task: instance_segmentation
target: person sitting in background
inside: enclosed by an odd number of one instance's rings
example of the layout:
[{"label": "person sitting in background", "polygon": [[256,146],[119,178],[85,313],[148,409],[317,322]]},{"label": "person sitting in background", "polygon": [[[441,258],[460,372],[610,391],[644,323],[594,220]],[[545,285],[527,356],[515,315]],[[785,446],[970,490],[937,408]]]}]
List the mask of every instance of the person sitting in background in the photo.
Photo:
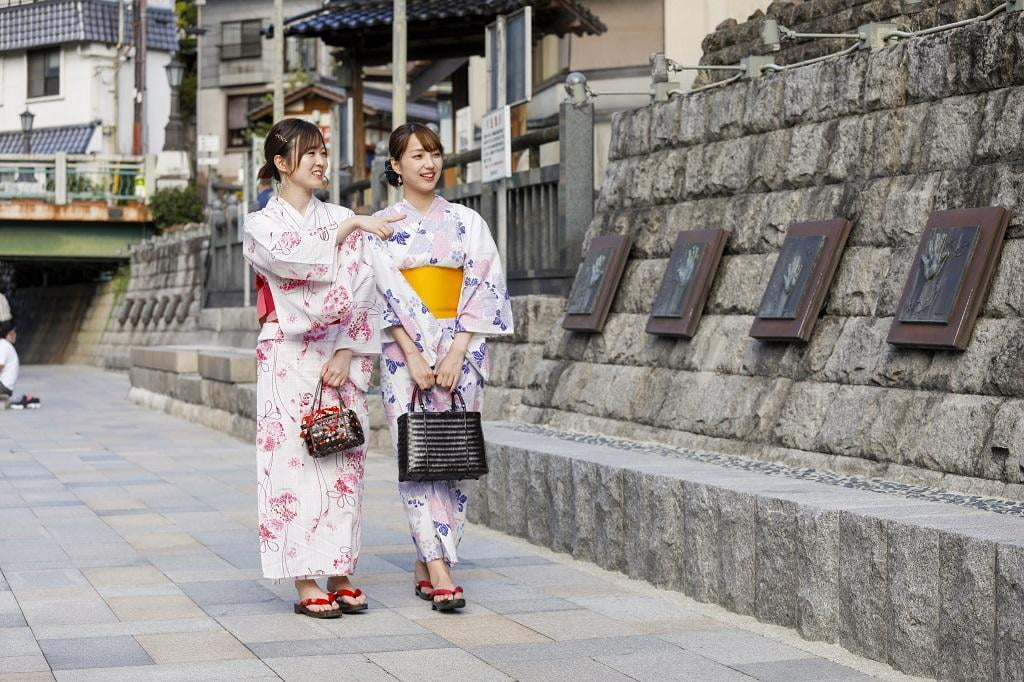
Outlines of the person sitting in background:
[{"label": "person sitting in background", "polygon": [[257,203],[260,210],[264,209],[273,195],[273,190],[272,185],[269,179],[260,179],[258,186]]},{"label": "person sitting in background", "polygon": [[[17,330],[12,322],[8,321],[0,323],[0,399],[8,399],[12,396],[14,387],[18,380],[20,368],[20,361],[14,346],[17,339]],[[10,403],[11,409],[34,409],[40,407],[41,402],[39,398],[26,394],[17,401]]]},{"label": "person sitting in background", "polygon": [[11,322],[12,318],[11,309],[8,301],[4,294],[0,291],[0,325]]}]

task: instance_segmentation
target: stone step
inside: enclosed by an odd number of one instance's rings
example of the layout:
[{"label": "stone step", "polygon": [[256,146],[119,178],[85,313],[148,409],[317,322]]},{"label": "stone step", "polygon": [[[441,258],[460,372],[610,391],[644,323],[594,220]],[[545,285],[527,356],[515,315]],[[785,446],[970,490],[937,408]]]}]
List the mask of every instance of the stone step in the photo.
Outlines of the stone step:
[{"label": "stone step", "polygon": [[219,348],[215,349],[204,349],[198,352],[198,374],[207,379],[230,383],[252,383],[256,381],[256,372],[255,353],[253,349],[231,348]]},{"label": "stone step", "polygon": [[[831,642],[911,674],[946,679],[1024,679],[1024,504],[980,499],[870,479],[859,479],[731,457],[558,433],[539,427],[491,422],[485,426],[490,472],[477,483],[469,519],[599,565],[768,622],[795,628],[807,639]],[[1003,510],[998,514],[969,505]]]}]

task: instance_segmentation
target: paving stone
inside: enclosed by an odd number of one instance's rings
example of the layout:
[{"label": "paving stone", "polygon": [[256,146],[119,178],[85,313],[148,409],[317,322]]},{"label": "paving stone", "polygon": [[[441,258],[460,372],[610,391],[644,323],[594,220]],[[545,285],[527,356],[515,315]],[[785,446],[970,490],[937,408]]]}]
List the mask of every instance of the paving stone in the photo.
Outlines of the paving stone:
[{"label": "paving stone", "polygon": [[558,641],[549,643],[498,645],[472,648],[469,652],[488,662],[496,665],[527,660],[554,660],[568,658],[591,657],[602,655],[623,655],[641,652],[645,654],[652,652],[677,650],[675,646],[657,637],[639,635],[633,636]]},{"label": "paving stone", "polygon": [[234,616],[219,618],[221,625],[244,643],[267,642],[282,642],[295,640],[320,639],[331,637],[331,633],[311,618],[296,618],[292,615]]},{"label": "paving stone", "polygon": [[340,654],[336,655],[311,656],[300,658],[274,658],[264,659],[264,663],[271,668],[286,682],[322,682],[325,678],[325,671],[344,671],[344,678],[353,682],[392,682],[395,678],[375,663],[360,654]]},{"label": "paving stone", "polygon": [[511,614],[509,617],[519,623],[554,640],[571,640],[625,636],[639,634],[638,630],[629,623],[611,618],[586,610],[560,611]]},{"label": "paving stone", "polygon": [[37,655],[4,657],[0,658],[0,676],[10,675],[15,680],[19,680],[22,674],[32,674],[50,670],[46,660],[42,654]]},{"label": "paving stone", "polygon": [[475,616],[461,615],[457,618],[438,618],[421,621],[424,627],[447,640],[457,647],[466,648],[496,644],[513,644],[551,641],[549,638],[538,632],[539,628],[519,624],[516,620],[529,614],[519,614],[508,617],[498,615],[490,616]]},{"label": "paving stone", "polygon": [[175,682],[185,680],[281,679],[262,662],[253,660],[151,665],[135,667],[101,668],[97,669],[56,671],[54,676],[61,682],[135,682],[141,678],[158,682]]},{"label": "paving stone", "polygon": [[815,658],[812,654],[755,634],[740,630],[721,630],[706,632],[674,633],[658,635],[660,639],[680,647],[688,651],[723,664],[734,666],[747,663],[793,660],[803,658]]},{"label": "paving stone", "polygon": [[[397,651],[366,654],[368,658],[386,671],[400,680],[433,680],[439,682],[446,682],[455,677],[479,680],[509,680],[510,678],[499,670],[483,662],[469,653],[459,649],[439,649],[426,652],[411,652]],[[430,665],[424,665],[425,656],[430,661]]]},{"label": "paving stone", "polygon": [[197,633],[177,633],[136,635],[136,639],[156,664],[206,661],[231,660],[254,658],[253,653],[227,632],[199,632]]},{"label": "paving stone", "polygon": [[154,662],[141,646],[132,637],[122,636],[113,637],[95,637],[76,639],[52,640],[43,639],[38,642],[50,667],[55,670],[64,670],[82,668],[106,668],[128,666],[144,666]]},{"label": "paving stone", "polygon": [[169,581],[165,575],[151,566],[127,566],[123,567],[93,568],[82,571],[84,575],[93,585],[100,586],[123,585],[142,585],[168,583]]},{"label": "paving stone", "polygon": [[140,599],[133,597],[112,597],[105,599],[120,621],[161,620],[188,619],[204,617],[204,613],[197,605],[185,596],[166,595],[164,596],[150,596],[144,599]]},{"label": "paving stone", "polygon": [[322,655],[356,653],[429,650],[448,647],[450,643],[434,633],[417,635],[398,635],[334,638],[268,642],[255,642],[247,645],[260,659],[284,657],[302,657]]},{"label": "paving stone", "polygon": [[625,679],[647,680],[654,682],[665,680],[689,681],[694,680],[714,680],[718,682],[749,682],[749,677],[728,667],[691,652],[677,649],[666,651],[646,652],[615,656],[596,656],[595,660],[629,677]]},{"label": "paving stone", "polygon": [[825,682],[829,680],[872,680],[871,676],[860,674],[855,670],[830,661],[826,661],[818,659],[800,659],[740,665],[736,665],[736,669],[747,675],[766,682]]},{"label": "paving stone", "polygon": [[0,657],[16,657],[40,655],[40,650],[31,630],[26,627],[5,627],[0,629]]},{"label": "paving stone", "polygon": [[591,658],[569,658],[565,659],[538,661],[523,661],[515,663],[506,663],[495,666],[516,680],[529,680],[533,682],[561,682],[565,680],[580,682],[626,681],[637,678],[626,676],[617,671],[610,665]]}]

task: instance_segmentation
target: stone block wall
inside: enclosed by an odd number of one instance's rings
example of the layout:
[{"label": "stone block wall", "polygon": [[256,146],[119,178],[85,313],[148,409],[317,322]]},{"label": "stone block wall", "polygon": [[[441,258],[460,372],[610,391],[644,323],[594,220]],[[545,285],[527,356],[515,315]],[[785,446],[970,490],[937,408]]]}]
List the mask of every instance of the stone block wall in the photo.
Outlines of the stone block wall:
[{"label": "stone block wall", "polygon": [[[726,65],[738,63],[744,56],[772,54],[760,44],[760,35],[764,18],[776,19],[780,24],[800,33],[850,34],[855,32],[858,27],[871,22],[893,23],[905,31],[916,31],[981,16],[1000,4],[1001,0],[776,0],[763,13],[758,11],[742,24],[731,18],[718,26],[716,31],[706,36],[702,44],[704,53],[700,64]],[[774,53],[776,64],[792,64],[839,51],[851,45],[852,41],[839,39],[784,41],[780,50]],[[698,72],[697,85],[727,78],[733,74],[718,72]]]},{"label": "stone block wall", "polygon": [[153,238],[133,247],[131,251],[131,275],[127,289],[114,308],[101,343],[104,366],[126,370],[129,366],[130,346],[193,343],[199,341],[199,316],[201,311],[203,278],[208,239],[205,229],[200,227]]},{"label": "stone block wall", "polygon": [[[525,420],[862,474],[1024,499],[1024,148],[1024,12],[948,32],[679,98],[615,116],[610,161],[587,240],[604,233],[631,234],[636,241],[603,334],[555,333],[549,337],[517,415]],[[993,284],[966,353],[897,349],[884,342],[919,238],[932,209],[1000,205],[1014,213]],[[761,342],[747,337],[754,313],[790,222],[839,216],[855,223],[822,315],[808,344]],[[690,341],[655,338],[642,331],[677,231],[712,227],[732,232],[697,335]]]}]

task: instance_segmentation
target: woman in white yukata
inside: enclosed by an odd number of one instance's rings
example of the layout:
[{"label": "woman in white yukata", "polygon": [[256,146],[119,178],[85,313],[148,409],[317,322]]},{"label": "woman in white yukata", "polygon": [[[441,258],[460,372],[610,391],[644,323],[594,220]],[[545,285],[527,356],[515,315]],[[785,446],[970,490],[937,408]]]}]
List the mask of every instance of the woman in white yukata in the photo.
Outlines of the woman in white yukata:
[{"label": "woman in white yukata", "polygon": [[[326,149],[317,125],[297,119],[284,119],[273,126],[265,142],[265,164],[258,177],[280,182],[280,193],[261,210],[246,216],[243,253],[257,272],[258,308],[263,324],[257,344],[257,434],[259,535],[264,576],[277,580],[294,577],[299,596],[294,611],[317,618],[332,617],[366,608],[365,596],[348,579],[355,570],[360,548],[360,524],[365,446],[317,459],[310,457],[300,436],[300,419],[311,411],[317,381],[325,381],[324,404],[336,404],[339,397],[358,415],[365,433],[369,433],[366,395],[375,356],[380,352],[380,315],[383,307],[377,295],[369,241],[357,228],[386,239],[392,232],[387,223],[399,219],[355,215],[347,208],[321,202],[312,193],[323,186],[326,175]],[[320,576],[327,577],[326,592],[315,581]]]},{"label": "woman in white yukata", "polygon": [[[399,127],[391,134],[386,174],[391,185],[403,187],[403,200],[375,215],[395,221],[394,232],[384,245],[406,280],[383,290],[388,303],[381,363],[382,396],[393,443],[397,443],[397,418],[412,409],[414,388],[421,389],[428,410],[449,410],[455,389],[459,390],[469,411],[482,411],[484,388],[490,364],[484,337],[513,333],[509,296],[499,255],[487,225],[477,212],[439,197],[434,192],[441,173],[443,150],[438,136],[423,124],[411,123]],[[432,602],[432,608],[447,611],[465,606],[463,591],[454,583],[449,568],[458,562],[457,549],[463,533],[467,501],[466,489],[457,481],[399,483],[399,488],[417,553],[415,575],[417,595]],[[426,310],[413,334],[405,321]]]}]

